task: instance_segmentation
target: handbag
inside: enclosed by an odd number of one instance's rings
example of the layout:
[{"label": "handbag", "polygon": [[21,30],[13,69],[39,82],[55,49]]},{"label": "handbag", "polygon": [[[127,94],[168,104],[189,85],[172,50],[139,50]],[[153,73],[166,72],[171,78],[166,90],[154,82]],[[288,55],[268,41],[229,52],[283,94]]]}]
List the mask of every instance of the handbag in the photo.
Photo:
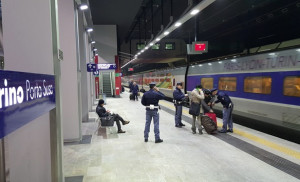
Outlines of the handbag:
[{"label": "handbag", "polygon": [[106,127],[110,127],[114,126],[114,117],[111,115],[108,116],[99,118],[101,119],[101,126]]},{"label": "handbag", "polygon": [[199,116],[200,114],[200,104],[192,102],[190,107],[189,110],[189,114],[195,116]]}]

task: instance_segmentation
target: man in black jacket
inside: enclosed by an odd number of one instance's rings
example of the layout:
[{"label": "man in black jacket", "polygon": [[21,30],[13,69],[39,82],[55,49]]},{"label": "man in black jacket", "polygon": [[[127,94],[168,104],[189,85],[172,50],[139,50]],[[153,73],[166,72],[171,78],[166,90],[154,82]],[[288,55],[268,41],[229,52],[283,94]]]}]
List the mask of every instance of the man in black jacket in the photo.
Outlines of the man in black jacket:
[{"label": "man in black jacket", "polygon": [[124,126],[125,125],[129,123],[131,121],[125,121],[122,117],[117,114],[112,113],[108,110],[107,110],[103,107],[104,105],[104,100],[100,99],[102,100],[99,100],[98,105],[96,109],[96,112],[100,118],[102,117],[106,117],[110,115],[114,117],[114,122],[115,120],[118,128],[118,133],[124,133],[126,132],[121,129],[120,120]]}]

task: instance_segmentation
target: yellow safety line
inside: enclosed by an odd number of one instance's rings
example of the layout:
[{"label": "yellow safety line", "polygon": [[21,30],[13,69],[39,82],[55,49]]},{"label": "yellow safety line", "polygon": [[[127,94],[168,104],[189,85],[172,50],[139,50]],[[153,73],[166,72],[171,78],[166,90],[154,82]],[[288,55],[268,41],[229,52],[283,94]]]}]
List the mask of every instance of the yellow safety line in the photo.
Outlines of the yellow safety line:
[{"label": "yellow safety line", "polygon": [[[256,136],[246,132],[242,131],[238,129],[234,129],[234,134],[236,134],[240,136],[244,137],[253,141],[261,144],[268,147],[276,150],[300,160],[300,152],[288,148],[277,144],[273,142],[267,140]],[[164,102],[160,102],[160,104],[165,106],[166,107],[170,108],[174,107],[174,105]],[[187,110],[183,110],[183,113],[189,115],[189,114]],[[219,122],[218,125],[220,127],[222,126]]]}]

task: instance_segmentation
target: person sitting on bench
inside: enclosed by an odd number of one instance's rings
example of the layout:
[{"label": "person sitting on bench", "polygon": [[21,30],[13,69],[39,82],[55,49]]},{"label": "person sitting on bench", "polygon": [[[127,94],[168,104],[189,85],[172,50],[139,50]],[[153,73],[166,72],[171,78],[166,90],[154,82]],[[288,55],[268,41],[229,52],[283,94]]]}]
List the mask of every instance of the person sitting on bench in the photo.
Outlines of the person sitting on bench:
[{"label": "person sitting on bench", "polygon": [[104,100],[100,99],[102,100],[99,100],[98,105],[96,109],[96,112],[100,118],[102,117],[106,117],[111,115],[114,119],[114,122],[115,120],[117,125],[118,131],[118,133],[124,133],[126,132],[121,129],[120,120],[124,126],[125,125],[129,123],[131,121],[125,121],[122,117],[117,114],[113,113],[110,111],[105,109],[104,106]]}]

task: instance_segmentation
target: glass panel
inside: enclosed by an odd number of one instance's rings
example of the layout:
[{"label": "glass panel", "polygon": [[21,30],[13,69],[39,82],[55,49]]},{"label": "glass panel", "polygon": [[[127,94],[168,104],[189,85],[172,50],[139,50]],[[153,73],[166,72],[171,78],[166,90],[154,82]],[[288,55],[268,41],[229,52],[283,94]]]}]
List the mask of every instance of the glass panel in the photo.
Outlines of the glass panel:
[{"label": "glass panel", "polygon": [[236,91],[237,79],[236,77],[220,77],[219,82],[219,90],[234,91]]},{"label": "glass panel", "polygon": [[284,82],[283,90],[284,92],[283,94],[287,96],[289,96],[300,97],[300,76],[287,76],[289,77],[285,77]]},{"label": "glass panel", "polygon": [[266,77],[246,77],[244,80],[244,92],[254,93],[265,94],[270,94],[271,92],[271,90],[272,78],[268,76]]},{"label": "glass panel", "polygon": [[142,44],[137,43],[137,50],[141,50],[145,48],[145,44],[141,43]]},{"label": "glass panel", "polygon": [[156,44],[152,46],[152,50],[159,50],[160,48],[160,44]]},{"label": "glass panel", "polygon": [[203,88],[208,89],[212,89],[213,87],[213,78],[201,78],[201,84]]},{"label": "glass panel", "polygon": [[175,43],[166,43],[165,46],[165,50],[174,50],[175,46]]}]

